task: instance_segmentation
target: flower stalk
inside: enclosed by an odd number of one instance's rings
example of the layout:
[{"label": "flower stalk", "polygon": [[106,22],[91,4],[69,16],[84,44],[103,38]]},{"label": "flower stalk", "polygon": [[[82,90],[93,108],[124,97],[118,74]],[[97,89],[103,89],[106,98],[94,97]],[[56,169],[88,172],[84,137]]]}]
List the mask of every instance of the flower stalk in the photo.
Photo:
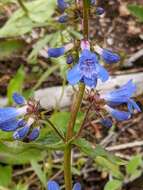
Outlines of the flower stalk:
[{"label": "flower stalk", "polygon": [[[79,85],[79,89],[74,98],[71,110],[71,115],[69,121],[67,130],[66,139],[67,146],[65,147],[64,156],[64,171],[65,185],[65,189],[68,190],[72,190],[72,182],[71,165],[71,154],[72,146],[70,142],[73,136],[74,128],[78,112],[80,108],[84,94],[85,89],[85,85],[84,83],[80,83]],[[88,0],[83,0],[83,32],[84,40],[88,40],[88,25],[89,13],[89,9]]]}]

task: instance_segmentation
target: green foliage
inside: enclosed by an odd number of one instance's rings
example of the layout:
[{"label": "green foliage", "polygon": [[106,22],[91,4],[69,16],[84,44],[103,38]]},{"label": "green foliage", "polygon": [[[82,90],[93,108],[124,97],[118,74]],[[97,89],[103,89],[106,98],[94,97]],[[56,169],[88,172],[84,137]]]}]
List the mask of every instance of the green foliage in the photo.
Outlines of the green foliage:
[{"label": "green foliage", "polygon": [[74,144],[78,147],[79,147],[81,151],[85,153],[87,155],[94,159],[98,156],[101,156],[106,158],[113,163],[119,165],[125,165],[126,162],[115,156],[108,152],[103,148],[99,145],[97,144],[95,148],[93,148],[91,144],[87,141],[86,140],[81,138],[82,139],[78,139],[74,141],[73,140],[73,144]]},{"label": "green foliage", "polygon": [[44,185],[46,189],[46,187],[47,181],[46,176],[44,172],[43,170],[42,172],[41,166],[36,162],[38,161],[32,160],[31,159],[31,163],[32,167],[39,178],[43,185],[43,187]]},{"label": "green foliage", "polygon": [[22,65],[18,70],[13,79],[11,79],[10,83],[9,83],[7,91],[8,103],[11,104],[13,102],[12,97],[13,93],[16,92],[22,93],[23,81],[24,83],[25,75],[24,68]]},{"label": "green foliage", "polygon": [[132,174],[141,166],[143,162],[142,161],[142,156],[140,155],[135,155],[137,156],[133,156],[132,158],[128,163],[126,167],[127,174]]},{"label": "green foliage", "polygon": [[121,173],[118,165],[112,162],[108,159],[102,156],[97,156],[95,159],[96,163],[100,166],[105,170],[109,172],[113,176],[119,179],[123,179],[123,174]]},{"label": "green foliage", "polygon": [[[52,124],[53,122],[56,127],[57,125],[57,129],[60,130],[65,134],[67,127],[68,122],[70,117],[70,112],[55,112],[52,116],[50,120],[52,121]],[[77,132],[79,130],[81,123],[83,119],[83,113],[81,112],[79,112],[77,118],[75,125],[75,132]]]},{"label": "green foliage", "polygon": [[28,190],[28,185],[26,184],[22,184],[20,183],[18,184],[11,189],[13,190]]},{"label": "green foliage", "polygon": [[108,181],[104,188],[104,190],[120,190],[122,185],[122,182],[118,180],[112,179],[114,180],[110,180],[109,183]]},{"label": "green foliage", "polygon": [[142,22],[143,22],[143,6],[134,4],[130,4],[129,6],[128,4],[128,8],[131,13],[135,16]]},{"label": "green foliage", "polygon": [[21,50],[24,46],[24,42],[19,40],[14,40],[15,39],[11,40],[1,40],[0,43],[0,60],[6,60],[6,58],[8,58],[14,53],[16,53]]},{"label": "green foliage", "polygon": [[124,178],[123,177],[122,173],[120,171],[119,166],[125,164],[125,162],[115,156],[111,154],[110,154],[99,145],[96,145],[96,146],[94,149],[89,142],[83,139],[79,139],[73,142],[73,143],[80,148],[80,150],[86,154],[88,156],[94,159],[97,165],[102,166],[103,169],[105,169],[114,176],[120,179]]},{"label": "green foliage", "polygon": [[143,162],[142,157],[141,155],[135,155],[137,156],[133,156],[131,160],[127,163],[126,167],[127,179],[128,177],[130,181],[132,181],[140,176],[142,173]]},{"label": "green foliage", "polygon": [[12,177],[12,167],[10,166],[0,166],[0,186],[4,186],[5,187],[9,185],[11,181]]},{"label": "green foliage", "polygon": [[41,26],[48,26],[49,23],[48,22],[54,12],[56,1],[54,0],[36,0],[31,2],[25,3],[25,5],[28,10],[28,14],[24,14],[26,13],[21,9],[17,10],[9,19],[2,29],[0,31],[0,37],[13,37],[25,34],[26,33],[31,32],[33,28]]}]

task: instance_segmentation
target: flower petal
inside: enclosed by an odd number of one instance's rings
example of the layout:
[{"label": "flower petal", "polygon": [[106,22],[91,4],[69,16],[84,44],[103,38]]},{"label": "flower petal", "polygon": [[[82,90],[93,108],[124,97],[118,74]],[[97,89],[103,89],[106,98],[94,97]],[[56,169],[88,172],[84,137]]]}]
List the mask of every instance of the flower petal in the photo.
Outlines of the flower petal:
[{"label": "flower petal", "polygon": [[54,181],[48,181],[47,185],[48,189],[49,190],[60,190],[60,188],[58,184],[59,183],[57,183]]},{"label": "flower petal", "polygon": [[96,69],[98,77],[103,81],[101,82],[104,82],[108,80],[109,76],[108,72],[107,71],[104,67],[99,64],[96,64]]},{"label": "flower petal", "polygon": [[76,183],[73,188],[73,190],[81,190],[81,184],[80,183]]},{"label": "flower petal", "polygon": [[12,96],[15,103],[20,105],[24,105],[26,102],[25,98],[21,95],[20,94],[15,92],[14,94],[13,92],[13,96]]},{"label": "flower petal", "polygon": [[114,109],[106,105],[105,108],[113,117],[119,121],[121,121],[128,120],[131,116],[130,112],[122,111],[120,111],[116,109]]},{"label": "flower petal", "polygon": [[128,104],[127,102],[128,109],[132,114],[134,111],[135,110],[139,112],[141,112],[141,110],[139,106],[137,104],[133,99],[129,99]]},{"label": "flower petal", "polygon": [[83,78],[84,80],[85,85],[86,85],[92,88],[95,88],[97,84],[97,77],[89,78],[85,77]]},{"label": "flower petal", "polygon": [[79,70],[79,66],[77,63],[72,69],[68,71],[67,75],[67,79],[70,84],[73,85],[77,84],[80,80],[81,80],[82,76]]},{"label": "flower petal", "polygon": [[109,102],[118,103],[119,106],[120,103],[124,103],[128,102],[128,100],[136,90],[136,86],[132,83],[132,80],[131,80],[124,85],[118,89],[115,90],[111,92],[105,94],[101,96],[104,99]]},{"label": "flower petal", "polygon": [[19,126],[18,127],[18,122],[15,118],[14,120],[11,120],[4,123],[0,124],[0,129],[4,131],[15,131]]},{"label": "flower petal", "polygon": [[0,124],[2,124],[11,120],[14,120],[18,115],[19,117],[19,113],[17,109],[18,108],[9,107],[5,108],[0,108]]}]

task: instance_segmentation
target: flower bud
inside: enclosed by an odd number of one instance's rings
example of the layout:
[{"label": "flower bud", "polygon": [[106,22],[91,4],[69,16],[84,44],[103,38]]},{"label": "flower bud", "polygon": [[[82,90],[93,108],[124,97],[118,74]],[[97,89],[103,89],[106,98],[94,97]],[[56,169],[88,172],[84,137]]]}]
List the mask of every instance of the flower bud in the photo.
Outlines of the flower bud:
[{"label": "flower bud", "polygon": [[49,48],[48,51],[48,56],[51,57],[56,58],[63,55],[65,52],[65,47],[61,47],[59,48]]},{"label": "flower bud", "polygon": [[58,22],[63,23],[64,23],[68,21],[68,17],[66,13],[65,15],[63,15],[58,18]]},{"label": "flower bud", "polygon": [[97,7],[96,12],[97,15],[101,15],[104,14],[105,10],[101,7]]},{"label": "flower bud", "polygon": [[68,55],[67,58],[66,63],[68,64],[72,64],[73,62],[73,56],[72,55]]},{"label": "flower bud", "polygon": [[38,138],[40,132],[40,128],[34,128],[31,133],[30,133],[28,137],[30,141],[33,141]]}]

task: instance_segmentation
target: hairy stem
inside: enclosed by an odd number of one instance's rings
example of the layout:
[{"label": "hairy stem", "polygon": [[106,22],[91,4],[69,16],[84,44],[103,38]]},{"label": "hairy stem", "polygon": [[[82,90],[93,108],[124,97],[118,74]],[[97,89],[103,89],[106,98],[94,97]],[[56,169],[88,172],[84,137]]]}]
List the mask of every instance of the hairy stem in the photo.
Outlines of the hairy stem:
[{"label": "hairy stem", "polygon": [[[80,83],[79,85],[79,89],[74,98],[71,110],[71,115],[69,121],[67,130],[66,139],[67,145],[64,152],[64,171],[65,185],[65,189],[68,190],[72,190],[72,182],[71,165],[71,155],[72,145],[70,144],[70,140],[71,140],[73,136],[74,128],[78,112],[80,108],[80,107],[83,97],[85,89],[85,87],[84,83]],[[83,0],[83,31],[84,39],[87,40],[88,40],[88,21],[89,9],[88,0]]]}]

